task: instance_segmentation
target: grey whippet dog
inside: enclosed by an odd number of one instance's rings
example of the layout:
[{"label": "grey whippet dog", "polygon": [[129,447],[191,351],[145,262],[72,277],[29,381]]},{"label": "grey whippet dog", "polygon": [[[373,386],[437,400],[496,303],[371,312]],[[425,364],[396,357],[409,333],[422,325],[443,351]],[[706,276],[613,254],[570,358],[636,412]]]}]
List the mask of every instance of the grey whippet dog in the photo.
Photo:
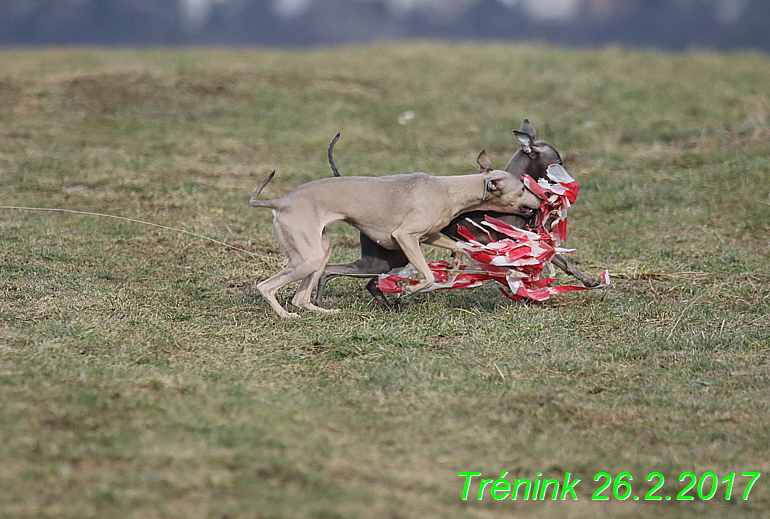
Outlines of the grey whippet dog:
[{"label": "grey whippet dog", "polygon": [[[319,279],[314,301],[315,305],[321,305],[325,287],[329,280],[341,276],[371,278],[366,287],[378,302],[386,307],[393,307],[376,285],[377,277],[394,269],[406,266],[409,260],[403,251],[383,248],[361,231],[360,236],[360,245],[361,257],[357,260],[349,263],[328,265]],[[513,177],[520,178],[526,174],[537,180],[545,177],[547,168],[552,164],[563,165],[562,158],[556,149],[546,141],[536,139],[536,131],[528,119],[524,119],[519,129],[512,131],[521,148],[512,156],[505,168]],[[480,242],[485,244],[490,242],[489,236],[476,227],[465,222],[468,218],[478,223],[484,220],[487,214],[517,227],[532,226],[535,219],[514,214],[502,214],[477,209],[456,217],[440,232],[454,240],[464,240],[457,231],[458,226],[462,225]],[[552,259],[552,263],[568,274],[576,278],[588,287],[598,286],[601,280],[587,276],[561,256],[557,255]],[[328,152],[329,161],[335,176],[340,177],[332,157],[333,147],[339,137],[339,133],[331,143]],[[508,237],[490,229],[489,231],[494,241]]]},{"label": "grey whippet dog", "polygon": [[331,241],[324,228],[330,222],[342,220],[355,226],[382,248],[401,251],[418,271],[421,280],[416,284],[403,287],[406,293],[414,293],[433,284],[435,279],[420,249],[420,242],[453,250],[453,269],[457,270],[463,253],[455,241],[439,234],[457,215],[473,210],[492,211],[531,217],[539,207],[541,201],[526,188],[522,180],[505,171],[493,169],[483,150],[477,159],[481,173],[459,176],[432,176],[422,173],[373,177],[349,177],[322,179],[303,184],[277,200],[257,200],[259,194],[276,172],[271,173],[254,192],[250,201],[250,206],[270,208],[273,212],[275,232],[278,243],[289,259],[287,267],[275,275],[257,285],[258,290],[280,317],[294,317],[298,315],[287,312],[276,300],[275,293],[281,287],[293,281],[302,280],[292,300],[292,305],[309,310],[331,313],[339,310],[325,309],[311,303],[311,290],[322,274],[331,255]]}]

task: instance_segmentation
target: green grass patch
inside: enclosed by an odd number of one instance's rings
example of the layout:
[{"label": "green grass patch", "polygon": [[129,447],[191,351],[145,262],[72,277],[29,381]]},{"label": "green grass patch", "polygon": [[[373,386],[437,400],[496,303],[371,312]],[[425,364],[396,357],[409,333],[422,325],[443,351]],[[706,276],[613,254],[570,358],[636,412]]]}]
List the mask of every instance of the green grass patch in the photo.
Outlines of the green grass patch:
[{"label": "green grass patch", "polygon": [[[81,214],[0,210],[0,518],[243,518],[726,517],[770,517],[770,262],[769,59],[760,54],[661,53],[518,46],[412,44],[340,48],[291,53],[263,50],[1,50],[0,204],[102,212],[167,225],[236,245],[252,255],[158,227]],[[608,289],[559,295],[540,305],[513,304],[491,287],[413,296],[395,313],[375,308],[359,280],[332,280],[326,302],[343,310],[333,317],[302,312],[299,320],[279,320],[256,292],[255,284],[280,269],[284,260],[272,236],[271,214],[248,206],[250,192],[273,168],[279,171],[264,194],[276,198],[304,181],[331,176],[325,150],[334,133],[343,132],[334,156],[343,175],[378,175],[423,171],[434,174],[473,173],[476,154],[484,147],[498,168],[516,151],[511,131],[526,116],[565,157],[567,169],[583,186],[570,218],[571,259],[591,275],[608,267],[614,280]],[[478,471],[486,478],[578,477],[577,501],[476,498],[477,482],[464,502],[462,471]],[[592,500],[598,472],[631,473],[634,500]],[[712,500],[678,500],[684,472],[714,473],[721,482]],[[357,230],[334,224],[335,262],[357,258]],[[657,482],[646,477],[656,471],[666,478],[655,494],[672,500],[644,500]],[[746,471],[763,472],[745,501]],[[737,472],[730,501],[722,479]],[[409,109],[416,117],[403,126],[397,118]],[[432,260],[445,254],[425,249]],[[291,290],[278,297],[288,305]]]}]

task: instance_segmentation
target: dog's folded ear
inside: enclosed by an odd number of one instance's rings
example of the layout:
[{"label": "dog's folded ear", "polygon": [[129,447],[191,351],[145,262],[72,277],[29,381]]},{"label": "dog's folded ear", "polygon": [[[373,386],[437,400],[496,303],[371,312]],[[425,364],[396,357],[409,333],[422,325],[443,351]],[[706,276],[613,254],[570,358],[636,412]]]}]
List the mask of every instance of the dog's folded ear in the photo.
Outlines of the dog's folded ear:
[{"label": "dog's folded ear", "polygon": [[526,154],[532,158],[534,153],[532,148],[534,141],[533,137],[530,134],[514,129],[513,132],[522,149]]},{"label": "dog's folded ear", "polygon": [[490,194],[497,194],[502,188],[502,183],[505,181],[507,174],[505,176],[496,174],[485,179],[485,183],[484,194],[482,200],[486,200]]},{"label": "dog's folded ear", "polygon": [[536,131],[527,118],[525,118],[522,123],[518,131],[527,134],[533,142],[536,138]]},{"label": "dog's folded ear", "polygon": [[501,187],[499,185],[502,179],[496,178],[487,181],[486,187],[486,191],[490,193],[498,191]]},{"label": "dog's folded ear", "polygon": [[479,173],[487,173],[493,170],[491,161],[486,154],[485,150],[482,150],[480,154],[479,154],[477,158],[477,162],[479,166]]}]

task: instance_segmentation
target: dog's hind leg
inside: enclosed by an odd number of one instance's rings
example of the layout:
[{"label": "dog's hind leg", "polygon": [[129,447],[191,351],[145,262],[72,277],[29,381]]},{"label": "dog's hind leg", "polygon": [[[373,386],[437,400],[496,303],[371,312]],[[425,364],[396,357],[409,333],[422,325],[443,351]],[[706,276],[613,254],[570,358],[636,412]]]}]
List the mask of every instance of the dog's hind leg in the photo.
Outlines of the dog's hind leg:
[{"label": "dog's hind leg", "polygon": [[[366,286],[367,290],[374,296],[377,302],[388,308],[392,306],[385,296],[374,283],[379,274],[386,273],[399,266],[404,266],[408,261],[403,265],[399,265],[391,268],[388,264],[380,265],[372,265],[372,262],[366,260],[371,258],[362,258],[353,262],[344,264],[337,264],[327,265],[325,269],[319,278],[315,296],[313,300],[314,304],[321,305],[323,300],[326,284],[331,280],[338,277],[344,276],[360,278],[371,278]],[[398,250],[398,254],[403,255],[402,251]]]},{"label": "dog's hind leg", "polygon": [[257,285],[257,289],[277,314],[283,318],[298,317],[298,314],[288,312],[280,305],[274,295],[280,287],[292,282],[303,278],[302,273],[298,274],[294,268],[287,267],[275,275],[261,282]]},{"label": "dog's hind leg", "polygon": [[258,290],[280,317],[297,317],[298,314],[287,312],[278,302],[275,297],[276,291],[283,286],[294,281],[304,280],[305,292],[299,290],[293,301],[300,307],[306,307],[302,304],[306,298],[309,305],[309,289],[314,275],[320,275],[330,254],[330,241],[327,236],[324,241],[324,233],[322,228],[316,229],[297,228],[290,225],[292,221],[290,218],[276,219],[274,223],[276,239],[289,260],[288,265],[282,271],[257,285]]},{"label": "dog's hind leg", "polygon": [[[325,269],[319,280],[314,300],[314,304],[321,306],[326,284],[332,279],[342,276],[365,278],[375,278],[380,274],[386,273],[394,269],[406,266],[410,262],[401,249],[391,250],[381,247],[362,232],[360,236],[360,248],[361,256],[358,260],[349,263],[326,265]],[[393,306],[379,289],[374,281],[370,280],[365,287],[374,296],[376,301],[386,308],[392,308]]]},{"label": "dog's hind leg", "polygon": [[312,287],[317,283],[324,272],[324,268],[329,260],[331,255],[331,241],[326,232],[323,230],[321,238],[324,255],[320,268],[305,278],[301,283],[292,301],[292,305],[308,310],[326,313],[336,313],[340,311],[339,309],[326,309],[316,305],[311,302],[311,295]]},{"label": "dog's hind leg", "polygon": [[388,300],[384,293],[377,285],[378,277],[373,277],[366,283],[365,287],[368,292],[373,296],[376,302],[385,308],[389,310],[393,310],[398,309],[399,299],[397,299],[392,303]]}]

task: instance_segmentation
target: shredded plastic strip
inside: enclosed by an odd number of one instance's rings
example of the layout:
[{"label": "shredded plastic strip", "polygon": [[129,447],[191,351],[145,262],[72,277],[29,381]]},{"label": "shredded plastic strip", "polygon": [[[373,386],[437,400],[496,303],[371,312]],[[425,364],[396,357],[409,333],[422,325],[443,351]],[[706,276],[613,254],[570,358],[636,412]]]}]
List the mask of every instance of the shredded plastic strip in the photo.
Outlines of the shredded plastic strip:
[{"label": "shredded plastic strip", "polygon": [[[500,291],[507,297],[513,300],[543,301],[554,295],[590,288],[582,286],[552,286],[554,271],[551,261],[555,255],[571,253],[575,250],[559,247],[566,238],[568,208],[576,201],[579,185],[561,165],[554,164],[548,167],[547,178],[536,181],[525,174],[523,180],[528,189],[542,200],[534,230],[518,228],[498,219],[487,216],[485,222],[477,223],[467,219],[469,224],[488,232],[487,227],[509,237],[486,244],[479,243],[470,232],[462,226],[458,228],[459,234],[468,241],[457,242],[470,261],[470,265],[461,265],[458,273],[449,279],[447,272],[450,266],[448,261],[439,261],[428,264],[437,281],[422,291],[470,288],[498,282]],[[416,284],[417,280],[411,278],[418,274],[412,265],[380,275],[377,285],[384,293],[403,294],[402,284]],[[610,284],[609,272],[605,270],[601,272],[602,283],[593,288],[603,288]]]}]

